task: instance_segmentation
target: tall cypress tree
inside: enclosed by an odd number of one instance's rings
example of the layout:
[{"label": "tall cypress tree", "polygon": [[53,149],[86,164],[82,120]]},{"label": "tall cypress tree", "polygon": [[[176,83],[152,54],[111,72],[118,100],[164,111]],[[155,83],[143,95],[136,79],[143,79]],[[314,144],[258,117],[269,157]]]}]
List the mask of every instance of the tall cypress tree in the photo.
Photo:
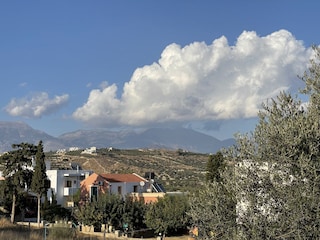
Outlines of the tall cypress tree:
[{"label": "tall cypress tree", "polygon": [[42,141],[40,141],[37,147],[36,160],[36,164],[34,168],[34,173],[32,179],[31,188],[34,193],[36,193],[37,197],[37,221],[39,227],[40,225],[40,218],[41,198],[42,196],[47,193],[48,188],[46,170],[45,159],[45,155],[43,151],[43,146]]}]

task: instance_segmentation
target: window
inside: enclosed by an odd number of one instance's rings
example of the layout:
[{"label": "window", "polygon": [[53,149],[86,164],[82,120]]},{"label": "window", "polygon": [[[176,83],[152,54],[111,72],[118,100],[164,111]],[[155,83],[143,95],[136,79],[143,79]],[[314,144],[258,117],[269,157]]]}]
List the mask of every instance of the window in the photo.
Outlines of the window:
[{"label": "window", "polygon": [[72,181],[68,180],[66,180],[65,183],[65,187],[71,188],[72,186]]},{"label": "window", "polygon": [[133,187],[133,192],[136,192],[134,193],[138,192],[138,187],[139,186],[135,185]]},{"label": "window", "polygon": [[91,186],[90,193],[90,198],[92,202],[95,198],[96,201],[98,198],[98,187],[96,186]]},{"label": "window", "polygon": [[121,186],[118,186],[118,194],[122,194],[122,190]]},{"label": "window", "polygon": [[47,179],[45,179],[45,187],[49,189],[51,186],[51,181]]}]

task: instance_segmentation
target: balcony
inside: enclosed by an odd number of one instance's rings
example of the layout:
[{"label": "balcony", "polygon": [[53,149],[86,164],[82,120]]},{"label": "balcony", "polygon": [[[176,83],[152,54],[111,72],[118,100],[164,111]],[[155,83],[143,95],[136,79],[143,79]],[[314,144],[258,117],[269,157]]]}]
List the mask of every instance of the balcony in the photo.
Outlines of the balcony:
[{"label": "balcony", "polygon": [[75,194],[78,190],[80,188],[73,188],[71,187],[67,188],[69,187],[64,187],[64,196],[71,196]]}]

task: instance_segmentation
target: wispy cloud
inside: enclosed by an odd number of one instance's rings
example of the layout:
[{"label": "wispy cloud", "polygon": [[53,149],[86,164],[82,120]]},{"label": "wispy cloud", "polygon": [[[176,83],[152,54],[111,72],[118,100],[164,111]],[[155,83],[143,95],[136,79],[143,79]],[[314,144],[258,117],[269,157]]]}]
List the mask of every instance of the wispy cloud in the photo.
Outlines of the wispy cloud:
[{"label": "wispy cloud", "polygon": [[23,82],[19,84],[20,87],[24,87],[28,85],[27,84],[26,82]]},{"label": "wispy cloud", "polygon": [[44,92],[40,92],[42,93],[37,93],[27,97],[18,99],[14,98],[9,103],[5,108],[5,111],[9,114],[13,116],[20,116],[30,118],[39,118],[44,115],[48,115],[58,110],[68,102],[69,96],[66,94],[58,96],[54,96],[54,97],[50,99],[48,93]]},{"label": "wispy cloud", "polygon": [[121,97],[117,97],[117,88],[116,84],[109,85],[103,83],[101,89],[95,89],[90,92],[87,102],[73,113],[74,118],[81,121],[102,126],[119,125],[130,125],[137,126],[146,124],[182,121],[229,119],[255,117],[263,101],[278,94],[280,90],[287,90],[298,87],[299,81],[296,76],[305,70],[311,54],[310,48],[304,47],[303,42],[299,41],[289,32],[285,30],[281,30],[260,38],[255,32],[244,31],[233,46],[229,45],[227,39],[223,36],[208,45],[203,42],[195,42],[183,47],[176,44],[171,44],[164,49],[158,62],[136,69],[129,82],[125,83]]}]

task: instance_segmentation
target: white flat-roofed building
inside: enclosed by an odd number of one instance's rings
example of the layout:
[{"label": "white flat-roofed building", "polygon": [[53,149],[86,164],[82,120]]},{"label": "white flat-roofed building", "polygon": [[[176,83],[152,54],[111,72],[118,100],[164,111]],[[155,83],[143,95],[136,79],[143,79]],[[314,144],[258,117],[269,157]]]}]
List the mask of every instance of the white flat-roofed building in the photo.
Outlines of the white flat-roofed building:
[{"label": "white flat-roofed building", "polygon": [[50,187],[48,190],[47,195],[50,202],[52,201],[52,191],[55,196],[57,203],[64,207],[73,207],[73,198],[72,200],[73,195],[77,193],[80,188],[80,182],[89,176],[94,172],[90,170],[82,170],[76,169],[78,170],[47,170],[46,173],[50,182]]}]

